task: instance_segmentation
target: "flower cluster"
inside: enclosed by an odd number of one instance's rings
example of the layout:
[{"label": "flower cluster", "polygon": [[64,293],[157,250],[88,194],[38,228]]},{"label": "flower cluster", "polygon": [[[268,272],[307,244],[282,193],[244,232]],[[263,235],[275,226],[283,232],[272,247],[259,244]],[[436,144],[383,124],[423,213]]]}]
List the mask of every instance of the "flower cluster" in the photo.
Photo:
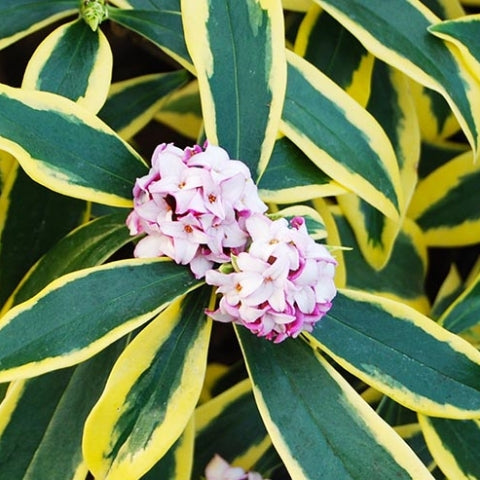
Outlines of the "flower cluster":
[{"label": "flower cluster", "polygon": [[303,218],[295,217],[289,222],[285,219],[272,220],[264,214],[267,208],[260,198],[247,166],[238,160],[231,160],[223,149],[207,144],[182,150],[171,144],[160,144],[153,154],[151,172],[136,181],[133,191],[134,209],[127,218],[127,224],[132,235],[147,233],[136,245],[134,254],[138,257],[168,256],[178,263],[189,266],[196,277],[217,288],[216,292],[222,295],[217,310],[206,312],[215,320],[243,325],[257,335],[278,343],[289,337],[296,337],[301,331],[311,331],[314,325],[329,310],[336,291],[333,281],[336,262],[325,246],[316,243],[309,235]]},{"label": "flower cluster", "polygon": [[286,219],[272,220],[263,215],[253,215],[246,220],[246,228],[251,240],[248,250],[233,258],[233,271],[227,274],[217,270],[211,270],[206,273],[206,283],[217,286],[217,293],[223,294],[217,310],[208,313],[215,320],[243,325],[258,336],[264,337],[277,343],[288,337],[296,337],[301,331],[311,331],[314,324],[324,316],[331,306],[336,290],[333,280],[336,264],[335,260],[324,246],[316,243],[308,234],[303,217],[295,217],[289,224]]},{"label": "flower cluster", "polygon": [[132,235],[143,233],[149,234],[137,244],[134,255],[138,257],[168,256],[180,264],[189,265],[196,277],[200,278],[216,263],[230,262],[230,254],[243,251],[249,239],[244,227],[245,219],[253,213],[264,213],[267,207],[260,199],[247,167],[242,162],[230,159],[225,151],[219,147],[205,144],[204,148],[197,146],[183,150],[171,144],[160,144],[152,156],[152,166],[149,173],[136,181],[133,191],[134,209],[127,218],[127,225]]},{"label": "flower cluster", "polygon": [[261,475],[256,472],[245,472],[245,470],[240,467],[234,467],[229,465],[223,458],[216,454],[206,467],[205,474],[206,480],[263,480]]}]

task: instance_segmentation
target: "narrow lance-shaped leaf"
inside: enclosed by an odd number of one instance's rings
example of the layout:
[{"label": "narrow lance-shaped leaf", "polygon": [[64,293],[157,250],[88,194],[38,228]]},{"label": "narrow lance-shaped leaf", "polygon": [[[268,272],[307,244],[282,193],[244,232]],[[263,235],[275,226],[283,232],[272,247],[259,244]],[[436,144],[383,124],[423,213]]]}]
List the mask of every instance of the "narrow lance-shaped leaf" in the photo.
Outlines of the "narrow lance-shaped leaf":
[{"label": "narrow lance-shaped leaf", "polygon": [[88,469],[83,458],[81,444],[84,422],[104,387],[108,373],[118,355],[125,345],[125,341],[120,340],[109,348],[75,368],[63,369],[28,380],[12,382],[7,396],[0,406],[0,415],[3,420],[0,426],[0,459],[2,475],[11,480],[37,480],[41,478],[52,480],[78,479],[85,478]]},{"label": "narrow lance-shaped leaf", "polygon": [[386,134],[372,116],[331,80],[299,56],[289,52],[288,57],[288,84],[282,119],[281,129],[324,172],[344,187],[351,190],[390,218],[397,219],[403,210],[403,199],[398,168],[392,146]]},{"label": "narrow lance-shaped leaf", "polygon": [[480,170],[474,163],[471,151],[460,155],[434,171],[419,183],[412,200],[408,213],[416,222],[424,232],[426,244],[433,246],[455,246],[477,244],[480,233],[480,213],[472,199],[478,197],[478,183],[480,179]]},{"label": "narrow lance-shaped leaf", "polygon": [[360,42],[332,17],[312,2],[312,5],[301,24],[296,38],[294,51],[311,63],[341,87],[361,105],[366,106],[371,91],[371,76],[374,63],[374,56],[366,50]]},{"label": "narrow lance-shaped leaf", "polygon": [[94,32],[81,18],[56,29],[41,42],[30,59],[25,72],[21,88],[41,90],[59,94],[72,100],[85,107],[93,113],[97,113],[105,102],[110,84],[113,60],[111,51],[108,41],[103,33],[98,29]]},{"label": "narrow lance-shaped leaf", "polygon": [[[260,416],[253,397],[250,380],[246,379],[196,409],[195,416],[196,432],[194,465],[192,474],[192,478],[200,478],[204,475],[205,467],[215,454],[219,455],[231,464],[249,470],[253,465],[267,450],[271,443]],[[229,441],[225,442],[226,437]]]},{"label": "narrow lance-shaped leaf", "polygon": [[157,463],[154,467],[141,477],[141,480],[157,480],[163,478],[180,479],[178,480],[194,478],[191,475],[193,460],[194,434],[194,427],[193,420],[191,420],[182,434],[163,457]]},{"label": "narrow lance-shaped leaf", "polygon": [[2,313],[4,313],[14,305],[28,300],[55,279],[68,273],[100,264],[106,260],[122,246],[130,241],[131,237],[125,223],[125,213],[117,213],[95,219],[79,227],[63,238],[48,251],[30,270],[15,290],[3,308]]},{"label": "narrow lance-shaped leaf", "polygon": [[192,61],[186,48],[181,19],[180,4],[180,0],[162,0],[161,5],[150,1],[142,1],[116,2],[121,8],[108,7],[108,18],[113,21],[141,35],[153,43],[164,51],[187,70],[193,71]]},{"label": "narrow lance-shaped leaf", "polygon": [[350,249],[343,252],[343,260],[347,273],[347,287],[388,297],[408,305],[425,314],[431,310],[425,291],[425,280],[427,268],[427,249],[420,229],[410,219],[406,218],[396,239],[389,261],[381,270],[377,270],[367,263],[359,248],[352,230],[342,212],[335,210],[334,217],[340,236],[338,244]]},{"label": "narrow lance-shaped leaf", "polygon": [[[207,140],[224,147],[232,158],[241,160],[248,165],[254,178],[260,177],[265,169],[274,144],[282,109],[286,82],[286,71],[283,18],[280,2],[273,0],[199,0],[194,2],[185,0],[181,2],[186,42],[194,63],[198,77]],[[252,52],[256,53],[252,62]]]},{"label": "narrow lance-shaped leaf", "polygon": [[320,197],[345,194],[346,190],[322,171],[291,141],[286,136],[276,141],[272,154],[266,169],[258,184],[259,193],[263,201],[282,204],[296,203]]},{"label": "narrow lance-shaped leaf", "polygon": [[458,480],[472,480],[480,478],[480,465],[478,461],[478,453],[477,446],[480,439],[480,422],[477,420],[465,420],[463,421],[439,418],[426,417],[420,414],[419,419],[422,431],[430,451],[438,465],[448,478]]},{"label": "narrow lance-shaped leaf", "polygon": [[177,90],[170,95],[161,104],[159,109],[155,115],[155,120],[165,124],[170,128],[180,133],[187,138],[198,139],[202,128],[203,121],[197,80],[193,80],[184,87]]},{"label": "narrow lance-shaped leaf", "polygon": [[355,35],[374,55],[402,71],[421,84],[434,90],[443,95],[455,114],[477,157],[479,153],[480,89],[478,82],[456,57],[445,43],[427,32],[430,26],[439,22],[439,18],[417,0],[391,0],[387,2],[377,0],[366,3],[360,0],[314,0],[319,4]]},{"label": "narrow lance-shaped leaf", "polygon": [[[456,265],[452,264],[448,273],[440,286],[431,309],[430,316],[436,320],[445,313],[447,309],[459,295],[463,292],[465,287],[463,281]],[[446,329],[451,330],[447,326],[443,325]]]},{"label": "narrow lance-shaped leaf", "polygon": [[142,129],[153,117],[160,107],[161,103],[165,101],[167,95],[186,82],[189,77],[183,69],[175,72],[160,74],[152,74],[116,83],[112,85],[107,101],[100,112],[99,117],[119,134],[122,138],[129,139]]},{"label": "narrow lance-shaped leaf", "polygon": [[189,270],[170,261],[161,258],[124,260],[71,273],[57,279],[31,299],[13,308],[2,317],[0,324],[0,382],[29,377],[78,363],[92,356],[119,338],[146,322],[177,297],[198,286],[198,281],[194,279]]},{"label": "narrow lance-shaped leaf", "polygon": [[480,387],[478,381],[480,373],[480,354],[472,345],[446,330],[415,310],[401,303],[359,291],[343,290],[338,292],[332,308],[308,337],[313,345],[326,352],[344,368],[368,384],[410,409],[432,416],[466,419],[480,417]]},{"label": "narrow lance-shaped leaf", "polygon": [[88,206],[85,202],[57,194],[32,181],[15,162],[9,175],[0,199],[0,305],[4,303],[33,264],[65,235],[85,221],[88,211]]},{"label": "narrow lance-shaped leaf", "polygon": [[[393,146],[400,173],[400,179],[405,200],[407,205],[413,193],[417,179],[417,166],[420,154],[420,133],[417,118],[406,77],[400,72],[377,60],[373,69],[372,82],[372,92],[366,109],[376,118],[388,136]],[[400,229],[400,223],[386,217],[379,211],[354,194],[347,194],[338,197],[338,201],[354,231],[360,248],[368,263],[376,269],[380,269],[385,266],[392,252],[396,238]]]},{"label": "narrow lance-shaped leaf", "polygon": [[[465,333],[479,325],[480,321],[478,314],[480,303],[480,275],[477,275],[473,282],[464,290],[446,310],[439,319],[439,324],[450,331],[457,333]],[[454,292],[459,292],[457,288]]]},{"label": "narrow lance-shaped leaf", "polygon": [[318,472],[322,471],[322,477],[330,479],[362,480],[372,475],[371,465],[375,465],[375,478],[432,479],[428,471],[408,447],[382,419],[363,401],[349,384],[322,358],[304,343],[298,340],[288,340],[278,345],[255,337],[245,329],[239,326],[236,330],[240,339],[243,352],[252,381],[255,398],[261,415],[275,447],[291,476],[297,480],[318,478]]},{"label": "narrow lance-shaped leaf", "polygon": [[[459,132],[460,126],[446,100],[438,93],[416,82],[412,81],[410,86],[420,123],[420,127],[423,140],[435,141],[448,138]],[[422,3],[434,13],[441,20],[457,18],[466,14],[460,3],[459,0],[423,0]]]},{"label": "narrow lance-shaped leaf", "polygon": [[37,182],[65,195],[115,206],[130,206],[132,188],[136,178],[145,174],[147,170],[146,165],[136,152],[99,119],[70,100],[55,94],[13,88],[0,84],[0,147],[14,155],[28,174]]},{"label": "narrow lance-shaped leaf", "polygon": [[37,0],[33,3],[32,0],[2,0],[0,7],[0,17],[2,20],[0,23],[0,50],[35,31],[40,29],[45,26],[71,14],[78,10],[78,0]]},{"label": "narrow lance-shaped leaf", "polygon": [[206,319],[204,311],[211,293],[211,287],[205,287],[201,292],[190,295],[173,303],[134,338],[116,362],[103,393],[86,422],[84,436],[84,454],[90,469],[97,479],[119,480],[139,478],[149,470],[168,450],[182,433],[192,415],[200,393],[205,372],[211,321]]},{"label": "narrow lance-shaped leaf", "polygon": [[480,77],[480,41],[478,38],[478,31],[480,24],[480,15],[469,15],[453,20],[449,20],[430,26],[428,31],[445,40],[450,42],[458,48],[461,56],[476,77]]}]

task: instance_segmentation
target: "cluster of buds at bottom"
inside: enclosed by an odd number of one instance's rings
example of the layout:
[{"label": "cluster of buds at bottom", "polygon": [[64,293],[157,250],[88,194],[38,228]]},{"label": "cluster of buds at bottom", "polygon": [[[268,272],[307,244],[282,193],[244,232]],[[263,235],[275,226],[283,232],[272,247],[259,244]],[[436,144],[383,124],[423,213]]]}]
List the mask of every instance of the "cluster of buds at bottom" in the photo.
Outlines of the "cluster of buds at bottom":
[{"label": "cluster of buds at bottom", "polygon": [[217,309],[208,311],[208,315],[215,320],[243,325],[255,334],[278,343],[289,337],[296,337],[303,331],[311,331],[314,325],[330,309],[336,290],[333,280],[336,262],[325,246],[316,243],[308,233],[303,217],[295,217],[289,222],[283,218],[273,220],[264,214],[267,208],[260,198],[247,166],[240,161],[230,159],[226,151],[219,147],[207,144],[202,147],[197,145],[183,150],[171,144],[161,144],[155,150],[150,171],[147,175],[137,180],[133,189],[134,209],[126,219],[131,235],[146,234],[138,243],[133,254],[137,257],[169,257],[179,264],[188,265],[197,279],[205,277],[206,283],[217,287],[216,292],[222,295]]},{"label": "cluster of buds at bottom", "polygon": [[221,457],[216,454],[206,467],[205,474],[206,480],[264,480],[260,474],[256,472],[247,472],[243,469],[239,467],[233,467]]},{"label": "cluster of buds at bottom", "polygon": [[246,220],[246,228],[251,240],[248,249],[233,258],[232,264],[233,270],[227,273],[217,270],[209,270],[206,274],[206,282],[217,287],[216,292],[222,294],[217,310],[207,312],[213,319],[224,322],[230,322],[244,326],[258,336],[264,337],[277,343],[288,337],[296,337],[303,331],[312,331],[314,324],[324,316],[331,307],[336,291],[333,279],[335,271],[336,262],[324,245],[316,243],[308,233],[303,218],[295,217],[289,224],[285,218],[273,220],[264,215],[253,215]]}]

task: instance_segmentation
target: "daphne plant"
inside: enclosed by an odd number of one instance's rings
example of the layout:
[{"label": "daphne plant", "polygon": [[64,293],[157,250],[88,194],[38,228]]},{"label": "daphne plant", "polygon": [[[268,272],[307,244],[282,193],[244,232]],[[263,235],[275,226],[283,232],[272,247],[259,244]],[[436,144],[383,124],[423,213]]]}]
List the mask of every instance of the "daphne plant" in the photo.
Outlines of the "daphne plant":
[{"label": "daphne plant", "polygon": [[[0,10],[0,170],[0,398],[0,478],[40,480],[259,479],[480,479],[475,445],[480,441],[480,366],[478,315],[480,225],[477,205],[480,99],[477,1],[437,0],[106,0],[2,0]],[[23,38],[36,31],[41,40],[29,57],[20,83],[7,78]],[[154,60],[154,72],[140,61],[145,55]],[[123,58],[128,63],[127,75],[117,67]],[[125,57],[133,45],[142,55]]]}]

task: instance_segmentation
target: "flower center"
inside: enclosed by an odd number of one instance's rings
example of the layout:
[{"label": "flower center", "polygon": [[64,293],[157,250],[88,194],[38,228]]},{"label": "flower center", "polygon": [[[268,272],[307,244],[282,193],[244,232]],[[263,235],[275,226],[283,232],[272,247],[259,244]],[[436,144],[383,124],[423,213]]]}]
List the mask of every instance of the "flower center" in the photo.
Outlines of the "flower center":
[{"label": "flower center", "polygon": [[208,196],[208,200],[212,205],[215,201],[216,203],[217,197],[213,194],[209,194]]},{"label": "flower center", "polygon": [[193,229],[191,225],[185,225],[184,227],[184,231],[189,234],[193,232]]}]

